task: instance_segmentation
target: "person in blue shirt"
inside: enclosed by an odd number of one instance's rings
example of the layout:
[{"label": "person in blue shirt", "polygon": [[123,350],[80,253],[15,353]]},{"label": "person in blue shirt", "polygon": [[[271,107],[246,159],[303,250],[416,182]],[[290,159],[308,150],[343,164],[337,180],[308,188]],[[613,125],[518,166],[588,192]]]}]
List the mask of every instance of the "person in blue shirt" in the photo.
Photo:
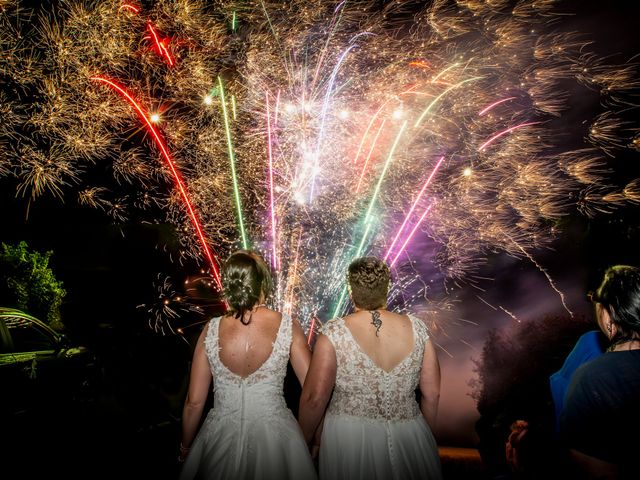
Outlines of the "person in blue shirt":
[{"label": "person in blue shirt", "polygon": [[640,401],[640,269],[631,266],[617,265],[608,269],[601,284],[592,297],[599,326],[608,340],[609,346],[603,354],[582,365],[575,371],[566,394],[560,421],[560,435],[563,443],[568,448],[571,460],[580,479],[638,479],[637,458],[640,448],[640,417],[639,413]]},{"label": "person in blue shirt", "polygon": [[556,424],[556,433],[559,433],[560,423],[560,419],[564,404],[566,393],[574,373],[580,366],[587,362],[600,356],[604,351],[604,345],[606,341],[602,332],[596,330],[592,330],[585,333],[579,338],[574,347],[567,357],[562,367],[549,378],[550,387],[554,405]]}]

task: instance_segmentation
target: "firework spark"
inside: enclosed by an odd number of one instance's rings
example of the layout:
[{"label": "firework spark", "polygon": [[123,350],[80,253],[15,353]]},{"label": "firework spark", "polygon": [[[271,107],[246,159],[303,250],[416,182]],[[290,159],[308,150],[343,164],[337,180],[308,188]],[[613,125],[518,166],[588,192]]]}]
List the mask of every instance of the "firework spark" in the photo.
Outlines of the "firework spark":
[{"label": "firework spark", "polygon": [[[177,0],[144,2],[60,0],[54,8],[34,10],[15,0],[0,3],[0,175],[13,182],[16,192],[35,201],[47,192],[63,199],[69,191],[85,206],[100,209],[117,221],[134,212],[175,225],[180,240],[180,260],[205,258],[219,284],[211,247],[221,256],[250,243],[264,254],[277,271],[275,306],[298,316],[306,327],[344,309],[344,268],[355,255],[370,254],[393,258],[396,278],[390,301],[399,309],[429,310],[444,300],[427,287],[432,279],[446,286],[472,282],[488,251],[532,260],[556,289],[552,279],[534,257],[536,249],[550,245],[559,234],[558,220],[575,212],[594,217],[640,201],[638,179],[612,175],[621,158],[637,157],[640,150],[637,109],[640,78],[635,61],[612,62],[592,52],[589,39],[563,27],[554,1],[524,0],[512,8],[502,1],[354,2],[291,0],[286,2]],[[565,116],[574,93],[596,91],[588,113]],[[112,88],[126,84],[142,111],[90,79],[113,79]],[[90,175],[93,167],[112,172],[111,180]],[[434,169],[434,159],[447,158]]]}]

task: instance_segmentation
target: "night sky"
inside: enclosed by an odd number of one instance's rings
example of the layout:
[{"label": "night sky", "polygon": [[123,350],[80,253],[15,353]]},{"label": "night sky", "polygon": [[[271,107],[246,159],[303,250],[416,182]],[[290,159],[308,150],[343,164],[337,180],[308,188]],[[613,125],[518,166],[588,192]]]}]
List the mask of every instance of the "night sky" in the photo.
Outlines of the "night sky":
[{"label": "night sky", "polygon": [[[63,201],[46,194],[32,202],[16,192],[16,180],[10,176],[0,177],[1,242],[10,243],[26,240],[31,248],[41,251],[52,250],[51,268],[64,283],[67,294],[62,310],[63,319],[78,338],[91,338],[100,324],[112,324],[123,331],[153,333],[147,323],[149,316],[141,305],[150,305],[158,300],[153,281],[170,276],[176,288],[180,290],[185,279],[198,274],[200,266],[194,262],[176,263],[178,245],[172,226],[131,221],[117,224],[97,210],[78,206],[71,188]],[[442,319],[434,338],[440,347],[439,354],[443,375],[440,418],[436,433],[441,444],[469,446],[475,442],[473,424],[478,415],[467,384],[473,376],[473,359],[478,359],[487,332],[493,328],[509,328],[517,322],[537,321],[547,315],[566,314],[558,293],[554,291],[544,274],[528,259],[517,259],[500,252],[489,252],[485,264],[475,276],[487,278],[452,290],[449,301],[456,306],[455,317]],[[640,265],[639,243],[640,237],[639,206],[630,205],[590,219],[577,214],[569,215],[559,222],[560,235],[550,248],[533,252],[535,260],[543,267],[566,298],[566,304],[574,314],[593,315],[584,295],[598,284],[604,269],[616,263]],[[575,13],[562,21],[568,28],[583,32],[594,41],[593,48],[600,54],[621,61],[640,53],[640,37],[637,30],[639,9],[625,1],[605,2],[595,0],[587,2],[559,2]],[[636,151],[618,162],[620,169],[611,175],[631,179],[640,176],[640,159]],[[571,121],[573,108],[578,118],[595,100],[575,91],[571,109],[560,121]],[[175,322],[175,326],[184,326],[201,319],[196,315],[189,315]],[[496,308],[483,303],[479,297]]]}]

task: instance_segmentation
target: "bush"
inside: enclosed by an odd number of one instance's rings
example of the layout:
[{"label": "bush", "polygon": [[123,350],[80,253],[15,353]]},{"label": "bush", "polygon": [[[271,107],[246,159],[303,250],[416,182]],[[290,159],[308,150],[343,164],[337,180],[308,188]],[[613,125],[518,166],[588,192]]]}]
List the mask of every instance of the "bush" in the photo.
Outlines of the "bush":
[{"label": "bush", "polygon": [[36,251],[30,251],[26,242],[22,241],[15,246],[2,243],[2,251],[0,255],[0,305],[23,310],[41,319],[45,319],[53,328],[61,328],[60,307],[66,294],[62,282],[57,280],[48,264],[53,251],[49,251],[43,254]]}]

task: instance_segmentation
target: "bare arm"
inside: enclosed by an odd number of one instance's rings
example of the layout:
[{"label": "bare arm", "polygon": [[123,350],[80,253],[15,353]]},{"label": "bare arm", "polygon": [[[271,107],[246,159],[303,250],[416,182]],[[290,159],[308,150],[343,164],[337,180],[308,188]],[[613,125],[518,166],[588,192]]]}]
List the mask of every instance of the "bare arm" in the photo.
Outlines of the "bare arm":
[{"label": "bare arm", "polygon": [[303,330],[298,321],[294,319],[292,322],[292,341],[290,353],[290,360],[292,366],[301,386],[304,384],[311,361],[311,352],[306,340]]},{"label": "bare arm", "polygon": [[440,392],[441,375],[439,363],[436,352],[431,340],[427,340],[425,344],[424,353],[419,386],[422,394],[420,407],[422,414],[432,430],[435,429]]},{"label": "bare arm", "polygon": [[299,420],[306,443],[310,444],[322,419],[335,383],[337,367],[336,353],[332,344],[325,335],[320,335],[315,345],[311,363],[301,395],[299,409]]},{"label": "bare arm", "polygon": [[203,411],[208,395],[212,380],[212,375],[206,354],[204,345],[204,341],[208,328],[208,324],[203,330],[198,339],[193,358],[190,375],[189,387],[183,410],[182,423],[182,439],[181,444],[186,450],[190,447],[196,435]]}]

